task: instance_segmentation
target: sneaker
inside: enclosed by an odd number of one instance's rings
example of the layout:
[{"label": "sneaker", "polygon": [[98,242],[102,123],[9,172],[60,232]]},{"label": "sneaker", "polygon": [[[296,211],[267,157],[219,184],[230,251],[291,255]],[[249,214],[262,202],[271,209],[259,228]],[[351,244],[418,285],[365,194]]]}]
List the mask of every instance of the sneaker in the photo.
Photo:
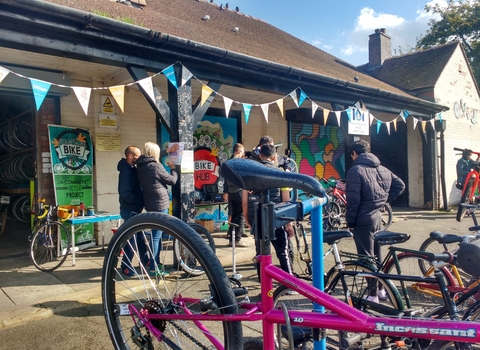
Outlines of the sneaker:
[{"label": "sneaker", "polygon": [[150,270],[148,274],[152,277],[160,277],[169,275],[169,272],[165,271],[163,264],[159,264],[159,265],[156,270]]},{"label": "sneaker", "polygon": [[377,296],[369,296],[365,299],[367,300],[375,303],[379,303],[380,301],[379,302],[379,297]]},{"label": "sneaker", "polygon": [[[240,240],[235,242],[235,247],[249,247],[250,245],[241,239]],[[232,244],[233,243],[229,242],[229,246],[232,246]]]},{"label": "sneaker", "polygon": [[388,299],[387,294],[385,289],[381,289],[380,291],[379,289],[377,295],[380,301],[384,301]]},{"label": "sneaker", "polygon": [[243,232],[241,236],[242,237],[246,237],[246,238],[251,236],[247,233]]},{"label": "sneaker", "polygon": [[121,271],[124,276],[128,276],[131,277],[136,275],[136,272],[131,269],[132,268],[125,267],[121,269],[123,270]]}]

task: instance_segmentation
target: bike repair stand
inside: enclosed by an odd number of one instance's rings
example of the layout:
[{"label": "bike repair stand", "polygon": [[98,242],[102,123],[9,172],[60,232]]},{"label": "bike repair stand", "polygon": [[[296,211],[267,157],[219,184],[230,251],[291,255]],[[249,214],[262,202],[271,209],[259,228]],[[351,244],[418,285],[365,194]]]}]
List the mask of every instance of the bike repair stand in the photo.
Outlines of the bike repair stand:
[{"label": "bike repair stand", "polygon": [[242,277],[242,275],[236,272],[236,260],[235,247],[236,235],[236,231],[239,227],[238,225],[231,222],[228,222],[229,226],[233,227],[232,228],[231,240],[232,244],[232,257],[233,269],[233,273],[232,277],[237,280],[240,280]]}]

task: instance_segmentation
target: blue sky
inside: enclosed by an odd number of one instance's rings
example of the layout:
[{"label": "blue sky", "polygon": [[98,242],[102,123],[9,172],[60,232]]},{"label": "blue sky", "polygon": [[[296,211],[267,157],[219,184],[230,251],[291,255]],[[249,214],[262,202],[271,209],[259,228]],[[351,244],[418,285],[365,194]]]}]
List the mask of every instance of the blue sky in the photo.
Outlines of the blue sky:
[{"label": "blue sky", "polygon": [[398,55],[415,46],[416,40],[421,34],[425,34],[428,28],[428,21],[434,17],[424,11],[425,4],[434,2],[445,3],[445,0],[435,0],[431,2],[424,0],[335,0],[331,1],[319,0],[302,0],[298,1],[276,0],[215,0],[216,4],[229,3],[230,10],[238,6],[241,12],[263,20],[343,60],[355,65],[367,63],[368,59],[368,36],[378,28],[386,28],[386,32],[392,39],[392,55]]}]

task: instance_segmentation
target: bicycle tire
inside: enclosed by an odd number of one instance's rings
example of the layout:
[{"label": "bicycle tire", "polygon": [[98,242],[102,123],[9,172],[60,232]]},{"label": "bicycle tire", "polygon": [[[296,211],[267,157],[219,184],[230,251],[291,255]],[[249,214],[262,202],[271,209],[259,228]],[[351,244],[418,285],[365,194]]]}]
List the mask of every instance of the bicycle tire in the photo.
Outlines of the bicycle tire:
[{"label": "bicycle tire", "polygon": [[[461,197],[460,204],[464,203],[469,204],[470,202],[470,198],[472,194],[473,189],[474,179],[470,178],[463,192]],[[459,205],[458,208],[456,218],[457,221],[460,222],[462,221],[465,215],[467,210],[463,206]]]},{"label": "bicycle tire", "polygon": [[[182,269],[186,272],[193,275],[197,275],[205,273],[204,272],[199,265],[198,267],[195,257],[185,245],[181,244],[178,240],[174,240],[174,250],[176,258]],[[201,225],[194,223],[187,224],[194,229],[207,243],[214,253],[216,252],[215,242],[209,231]]]},{"label": "bicycle tire", "polygon": [[[431,253],[440,254],[446,251],[454,252],[458,249],[459,245],[458,243],[450,243],[444,244],[440,243],[436,240],[429,236],[422,244],[419,249],[421,251],[429,252]],[[472,281],[472,276],[461,269],[457,269],[462,279],[463,284],[466,286]],[[432,266],[428,261],[426,262],[423,260],[419,260],[419,266],[421,271],[424,276],[430,268]]]},{"label": "bicycle tire", "polygon": [[4,210],[0,211],[0,236],[2,236],[5,230],[7,220],[7,216]]},{"label": "bicycle tire", "polygon": [[325,215],[327,219],[327,229],[331,230],[335,230],[340,228],[341,224],[341,220],[342,210],[340,206],[337,202],[329,202],[326,207],[325,211]]},{"label": "bicycle tire", "polygon": [[388,203],[387,203],[380,209],[382,216],[382,230],[387,230],[392,223],[393,219],[393,211],[391,205]]},{"label": "bicycle tire", "polygon": [[371,303],[364,303],[363,301],[368,295],[369,281],[371,278],[365,276],[365,272],[376,273],[382,274],[382,272],[378,272],[377,268],[361,261],[348,261],[343,263],[344,269],[353,272],[359,272],[361,276],[341,274],[341,271],[333,267],[327,273],[325,286],[325,291],[336,298],[345,300],[346,292],[342,285],[341,276],[344,275],[348,290],[352,299],[353,305],[355,308],[363,310],[372,314],[381,315],[389,313],[398,314],[396,311],[400,311],[404,310],[404,305],[400,294],[392,281],[378,277],[377,280],[379,289],[384,289],[386,293],[386,300],[382,300],[381,307],[376,307],[379,305],[371,305]]},{"label": "bicycle tire", "polygon": [[[128,220],[121,226],[108,245],[102,272],[102,301],[107,327],[114,349],[136,348],[141,341],[145,349],[160,348],[160,341],[150,333],[149,329],[162,332],[162,343],[173,342],[183,349],[196,348],[208,348],[213,344],[205,337],[206,333],[197,327],[195,321],[177,320],[165,321],[148,318],[149,313],[154,314],[168,313],[173,315],[188,313],[207,315],[232,314],[238,313],[238,305],[230,282],[227,277],[224,269],[207,243],[187,224],[175,217],[157,212],[150,212],[136,215]],[[153,229],[159,230],[179,241],[189,249],[205,272],[198,276],[187,274],[183,270],[172,271],[169,276],[158,276],[153,278],[146,275],[146,267],[140,261],[132,261],[132,265],[140,264],[140,272],[135,271],[134,276],[126,277],[120,271],[121,267],[122,251],[131,238]],[[200,321],[208,329],[226,349],[242,349],[242,327],[240,322]],[[159,256],[164,266],[173,263],[172,246],[163,244]],[[201,308],[200,300],[214,301],[215,307]],[[138,313],[132,313],[128,307],[142,310],[142,316],[147,318],[141,321]],[[138,251],[134,250],[134,260],[139,258]],[[171,281],[172,277],[179,279]]]},{"label": "bicycle tire", "polygon": [[66,260],[71,247],[71,238],[69,232],[63,224],[57,221],[54,221],[42,224],[33,235],[30,246],[30,258],[35,267],[41,271],[47,272],[51,272],[59,268]]},{"label": "bicycle tire", "polygon": [[[412,309],[417,313],[423,314],[430,309],[438,305],[439,297],[441,298],[441,294],[439,294],[438,284],[422,283],[420,286],[419,282],[411,281],[403,281],[404,283],[406,293],[403,292],[401,281],[395,280],[391,280],[399,292],[403,300],[404,305]],[[400,268],[400,272],[392,259],[385,264],[383,271],[387,274],[419,277],[423,275],[420,270],[419,265],[420,265],[419,260],[425,260],[425,264],[429,261],[420,255],[410,253],[402,253],[397,256]],[[449,271],[444,267],[440,269],[445,279],[447,287],[453,286],[455,284]],[[411,302],[406,302],[408,297]],[[433,278],[433,276],[427,276]]]},{"label": "bicycle tire", "polygon": [[[478,322],[480,321],[480,301],[475,302],[465,313],[462,319],[467,321]],[[432,342],[432,343],[430,348],[434,349],[445,350],[457,350],[455,343],[446,341],[440,341],[436,340]],[[469,347],[465,347],[466,350],[480,350],[480,343],[471,343]],[[462,349],[461,346],[466,343],[458,343],[459,348]],[[436,309],[444,309],[444,307],[439,307]],[[445,312],[442,316],[442,319],[445,315]]]}]

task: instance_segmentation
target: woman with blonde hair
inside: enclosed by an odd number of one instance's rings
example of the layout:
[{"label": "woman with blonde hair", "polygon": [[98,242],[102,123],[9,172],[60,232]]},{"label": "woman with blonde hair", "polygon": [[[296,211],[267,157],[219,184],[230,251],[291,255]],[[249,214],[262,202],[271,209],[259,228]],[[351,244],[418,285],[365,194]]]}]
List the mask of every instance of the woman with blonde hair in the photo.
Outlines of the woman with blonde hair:
[{"label": "woman with blonde hair", "polygon": [[[159,212],[168,213],[168,209],[170,204],[170,200],[166,185],[173,185],[177,182],[178,176],[175,167],[175,162],[168,161],[169,173],[160,162],[160,147],[155,143],[151,142],[147,142],[144,147],[143,154],[136,160],[138,178],[143,191],[144,207],[147,212]],[[168,274],[164,271],[163,264],[160,263],[159,258],[161,243],[162,232],[158,230],[152,230],[152,234],[151,243],[153,256],[150,257],[150,276],[160,276]]]}]

